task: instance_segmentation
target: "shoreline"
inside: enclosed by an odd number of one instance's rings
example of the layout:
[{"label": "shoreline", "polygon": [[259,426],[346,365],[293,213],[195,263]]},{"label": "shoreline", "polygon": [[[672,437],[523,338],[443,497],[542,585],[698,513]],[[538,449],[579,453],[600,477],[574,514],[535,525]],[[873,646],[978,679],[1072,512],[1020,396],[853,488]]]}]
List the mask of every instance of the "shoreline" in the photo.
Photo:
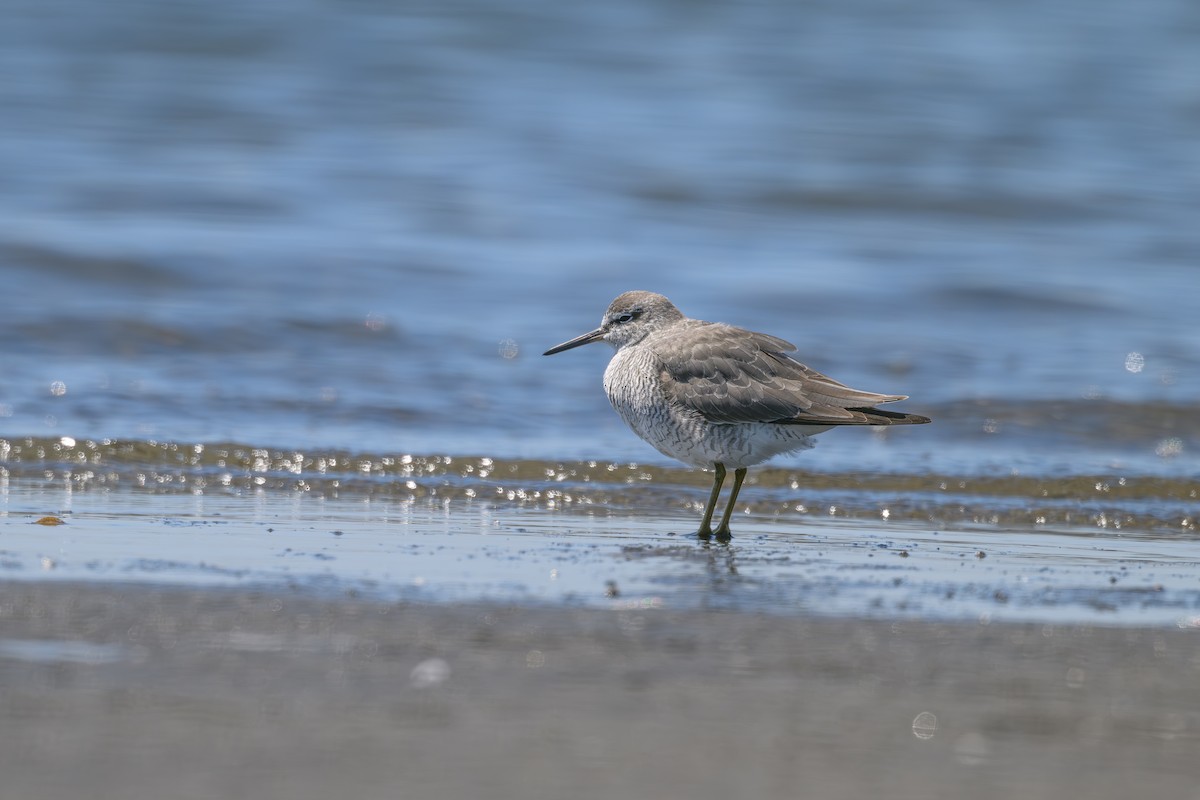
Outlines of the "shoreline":
[{"label": "shoreline", "polygon": [[688,535],[696,519],[692,509],[649,505],[639,509],[576,503],[568,507],[526,506],[523,500],[407,501],[358,497],[325,498],[297,492],[68,491],[10,478],[0,502],[0,580],[161,583],[180,586],[297,587],[333,599],[346,590],[382,601],[454,603],[488,602],[599,608],[643,604],[669,609],[724,610],[785,616],[804,614],[842,619],[1009,621],[1127,626],[1194,627],[1200,619],[1200,560],[1188,532],[1163,533],[1132,530],[1116,517],[1107,528],[1068,531],[990,523],[955,526],[897,520],[878,511],[873,521],[814,515],[812,520],[739,513],[732,543],[711,545]]}]

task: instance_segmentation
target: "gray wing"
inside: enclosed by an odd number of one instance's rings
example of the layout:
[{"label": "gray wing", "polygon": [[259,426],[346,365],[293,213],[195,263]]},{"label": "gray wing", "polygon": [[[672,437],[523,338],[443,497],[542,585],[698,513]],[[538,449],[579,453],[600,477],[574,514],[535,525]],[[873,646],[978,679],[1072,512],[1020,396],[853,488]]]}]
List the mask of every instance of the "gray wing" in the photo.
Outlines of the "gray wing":
[{"label": "gray wing", "polygon": [[715,423],[763,422],[802,425],[884,425],[929,422],[925,417],[870,408],[877,404],[906,399],[904,395],[886,395],[852,389],[808,367],[785,354],[796,350],[795,346],[782,339],[722,324],[705,323],[680,327],[652,345],[661,360],[663,389],[671,400]]}]

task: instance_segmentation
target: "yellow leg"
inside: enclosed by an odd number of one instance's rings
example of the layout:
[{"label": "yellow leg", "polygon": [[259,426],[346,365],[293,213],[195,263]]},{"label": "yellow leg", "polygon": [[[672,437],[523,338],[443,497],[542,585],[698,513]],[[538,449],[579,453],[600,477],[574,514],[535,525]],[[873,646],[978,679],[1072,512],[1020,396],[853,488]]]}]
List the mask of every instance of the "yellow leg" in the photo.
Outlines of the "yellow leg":
[{"label": "yellow leg", "polygon": [[735,476],[731,494],[719,525],[714,534],[719,538],[723,538],[727,539],[731,537],[729,523],[737,498],[739,492],[747,473],[747,468],[742,467],[735,470]]},{"label": "yellow leg", "polygon": [[712,518],[719,495],[726,473],[724,465],[716,462],[714,482],[698,534],[701,537],[708,537],[712,535],[711,522]]}]

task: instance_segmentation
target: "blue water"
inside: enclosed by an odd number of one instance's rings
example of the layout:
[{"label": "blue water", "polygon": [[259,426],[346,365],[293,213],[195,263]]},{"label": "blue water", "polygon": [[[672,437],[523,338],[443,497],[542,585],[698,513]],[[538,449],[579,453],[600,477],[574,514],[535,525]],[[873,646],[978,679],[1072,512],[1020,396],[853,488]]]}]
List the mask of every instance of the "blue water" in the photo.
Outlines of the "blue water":
[{"label": "blue water", "polygon": [[796,462],[812,468],[965,472],[1117,470],[1183,476],[1200,474],[1200,331],[1194,323],[1200,288],[1199,6],[1189,0],[1112,2],[704,3],[617,0],[603,4],[314,2],[9,0],[0,32],[0,326],[0,434],[211,441],[400,452],[663,461],[622,427],[600,392],[603,347],[541,359],[542,349],[593,327],[610,298],[629,288],[663,291],[690,315],[754,327],[795,341],[803,361],[858,388],[912,395],[905,406],[938,422],[879,441],[862,432],[835,432]]}]

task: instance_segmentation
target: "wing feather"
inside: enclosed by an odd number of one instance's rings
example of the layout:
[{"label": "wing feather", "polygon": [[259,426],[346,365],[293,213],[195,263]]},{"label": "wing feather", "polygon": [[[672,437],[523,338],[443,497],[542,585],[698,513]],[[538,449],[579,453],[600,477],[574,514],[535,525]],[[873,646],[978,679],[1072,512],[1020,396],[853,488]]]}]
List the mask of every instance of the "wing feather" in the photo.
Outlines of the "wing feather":
[{"label": "wing feather", "polygon": [[796,349],[791,343],[778,338],[722,324],[687,321],[649,342],[662,363],[663,388],[672,401],[714,423],[759,422],[802,425],[881,425],[922,423],[930,421],[922,416],[875,409],[874,405],[906,399],[904,395],[889,395],[856,390],[822,374],[786,355]]}]

